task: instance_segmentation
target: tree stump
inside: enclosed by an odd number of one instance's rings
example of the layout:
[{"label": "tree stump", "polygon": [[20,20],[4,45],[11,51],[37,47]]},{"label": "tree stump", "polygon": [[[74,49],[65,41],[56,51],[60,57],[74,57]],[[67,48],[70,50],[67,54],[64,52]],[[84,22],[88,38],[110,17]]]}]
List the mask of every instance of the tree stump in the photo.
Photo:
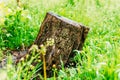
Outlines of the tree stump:
[{"label": "tree stump", "polygon": [[66,18],[50,12],[49,11],[46,15],[46,16],[40,28],[39,34],[38,35],[34,43],[35,44],[37,44],[39,46],[45,42],[46,42],[47,39],[50,38],[54,39],[55,42],[53,46],[51,48],[51,46],[47,48],[47,51],[45,56],[46,60],[47,71],[48,70],[50,70],[53,64],[56,65],[57,69],[58,68],[62,67],[60,65],[62,60],[64,64],[66,64],[70,57],[74,57],[74,54],[72,54],[73,49],[74,50],[81,50],[83,46],[83,44],[88,33],[89,30],[90,29],[78,23]]}]

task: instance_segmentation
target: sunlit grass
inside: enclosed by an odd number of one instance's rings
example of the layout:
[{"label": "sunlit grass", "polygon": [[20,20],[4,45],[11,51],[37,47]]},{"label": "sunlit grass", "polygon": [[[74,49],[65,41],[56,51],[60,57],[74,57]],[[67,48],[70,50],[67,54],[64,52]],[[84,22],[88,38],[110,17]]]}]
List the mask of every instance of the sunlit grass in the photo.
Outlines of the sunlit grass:
[{"label": "sunlit grass", "polygon": [[[64,69],[64,67],[56,73],[58,74],[57,78],[60,80],[79,80],[77,79],[86,80],[119,80],[120,78],[120,30],[120,4],[119,6],[120,0],[48,0],[31,0],[25,1],[27,0],[21,0],[21,8],[25,8],[24,12],[25,16],[29,15],[32,17],[31,18],[30,22],[27,22],[25,18],[25,23],[27,23],[27,29],[23,31],[28,32],[29,28],[33,29],[28,33],[34,32],[33,33],[32,35],[26,35],[28,34],[24,35],[30,37],[24,37],[25,42],[22,43],[26,43],[30,42],[28,41],[32,36],[32,40],[33,42],[39,30],[40,25],[43,20],[46,13],[46,12],[51,11],[71,19],[81,23],[89,27],[90,31],[84,45],[83,49],[84,50],[79,52],[74,60],[78,62],[76,68],[70,68]],[[9,8],[15,11],[17,11],[13,9],[17,9],[16,7],[16,3],[12,0],[12,1],[8,3],[7,4],[6,8],[8,9]],[[0,33],[0,40],[1,41],[0,46],[1,48],[1,46],[5,47],[3,38],[2,37]],[[4,19],[2,23],[2,18],[0,18],[1,21],[0,24],[4,25]],[[82,59],[78,57],[80,57],[80,55],[83,55]],[[0,29],[2,29],[3,26],[0,26]],[[12,39],[14,41],[16,37]],[[55,78],[51,78],[52,80]],[[23,17],[20,18],[24,18],[24,15]],[[11,3],[13,1],[13,4]],[[1,31],[0,32],[1,33],[3,34]]]}]

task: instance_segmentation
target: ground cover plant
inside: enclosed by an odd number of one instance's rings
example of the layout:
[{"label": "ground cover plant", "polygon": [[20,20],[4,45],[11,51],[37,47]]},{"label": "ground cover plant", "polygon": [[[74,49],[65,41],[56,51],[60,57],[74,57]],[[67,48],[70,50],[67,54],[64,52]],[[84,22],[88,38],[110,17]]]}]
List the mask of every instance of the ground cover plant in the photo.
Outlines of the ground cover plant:
[{"label": "ground cover plant", "polygon": [[[28,46],[32,44],[32,43],[35,39],[39,30],[39,27],[46,13],[46,12],[51,11],[81,23],[89,27],[90,31],[86,40],[82,51],[75,50],[75,52],[76,56],[72,59],[77,63],[76,67],[70,67],[64,68],[64,64],[62,68],[62,69],[58,71],[54,68],[53,69],[53,73],[54,73],[53,77],[49,78],[46,79],[51,80],[56,80],[54,79],[63,80],[120,80],[120,21],[120,4],[119,6],[120,1],[118,0],[48,0],[20,0],[20,6],[18,7],[15,0],[7,0],[5,1],[0,3],[0,59],[1,59],[5,56],[1,53],[3,53],[3,50],[10,49],[15,49],[24,48],[24,46]],[[35,80],[34,76],[35,77],[37,76],[43,79],[42,75],[36,72],[43,67],[41,65],[42,63],[37,66],[31,66],[30,68],[31,63],[37,56],[36,54],[36,57],[25,62],[24,61],[17,65],[17,68],[11,64],[12,62],[10,57],[9,56],[7,67],[3,69],[0,70],[0,77],[8,80],[31,80],[29,79]]]}]

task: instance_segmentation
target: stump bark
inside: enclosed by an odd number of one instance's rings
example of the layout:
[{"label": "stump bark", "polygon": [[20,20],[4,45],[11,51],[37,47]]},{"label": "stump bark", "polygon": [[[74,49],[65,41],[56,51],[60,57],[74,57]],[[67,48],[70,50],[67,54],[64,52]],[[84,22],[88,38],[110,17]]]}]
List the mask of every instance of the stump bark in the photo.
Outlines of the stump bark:
[{"label": "stump bark", "polygon": [[45,42],[46,42],[47,39],[50,38],[54,39],[55,42],[54,45],[47,48],[47,51],[45,56],[46,60],[47,70],[50,70],[53,64],[56,65],[57,69],[58,68],[62,67],[59,65],[61,65],[61,61],[65,64],[66,64],[70,57],[74,57],[73,50],[81,50],[83,46],[83,44],[88,33],[89,30],[90,29],[78,23],[66,18],[50,12],[49,11],[46,15],[46,16],[40,28],[39,34],[38,35],[34,43],[35,44],[37,44],[39,46]]}]

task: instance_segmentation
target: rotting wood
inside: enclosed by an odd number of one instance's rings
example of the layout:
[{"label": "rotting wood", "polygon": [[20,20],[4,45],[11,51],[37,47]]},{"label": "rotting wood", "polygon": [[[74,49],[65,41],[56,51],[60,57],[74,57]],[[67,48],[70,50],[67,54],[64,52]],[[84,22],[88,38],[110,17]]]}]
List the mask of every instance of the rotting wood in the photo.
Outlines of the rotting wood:
[{"label": "rotting wood", "polygon": [[47,48],[46,56],[45,56],[46,58],[47,70],[50,70],[53,64],[54,64],[59,68],[61,67],[61,63],[60,60],[62,60],[65,65],[70,57],[74,57],[74,54],[72,54],[72,51],[78,49],[76,50],[81,50],[83,46],[83,44],[88,33],[89,30],[90,29],[78,23],[66,18],[50,12],[48,12],[40,28],[40,30],[38,35],[34,43],[35,44],[39,45],[38,46],[44,43],[49,38],[50,38],[54,39],[55,43],[54,42],[54,46],[50,47]]},{"label": "rotting wood", "polygon": [[[34,43],[32,44],[35,44],[39,46],[46,42],[46,40],[50,38],[54,39],[55,42],[53,46],[51,46],[47,47],[47,51],[45,56],[46,60],[46,64],[48,72],[52,68],[53,64],[57,66],[55,67],[59,68],[57,69],[61,68],[61,61],[63,61],[64,65],[69,61],[69,58],[74,57],[74,54],[71,52],[74,50],[82,50],[83,45],[87,35],[89,31],[89,28],[86,27],[78,23],[66,18],[50,12],[49,11],[46,15],[46,16],[41,26],[37,37]],[[19,52],[15,51],[11,52],[15,58],[15,62],[20,61],[18,60],[22,57],[25,57],[26,53],[30,54],[29,53],[29,48],[28,50],[22,51],[17,51]]]}]

